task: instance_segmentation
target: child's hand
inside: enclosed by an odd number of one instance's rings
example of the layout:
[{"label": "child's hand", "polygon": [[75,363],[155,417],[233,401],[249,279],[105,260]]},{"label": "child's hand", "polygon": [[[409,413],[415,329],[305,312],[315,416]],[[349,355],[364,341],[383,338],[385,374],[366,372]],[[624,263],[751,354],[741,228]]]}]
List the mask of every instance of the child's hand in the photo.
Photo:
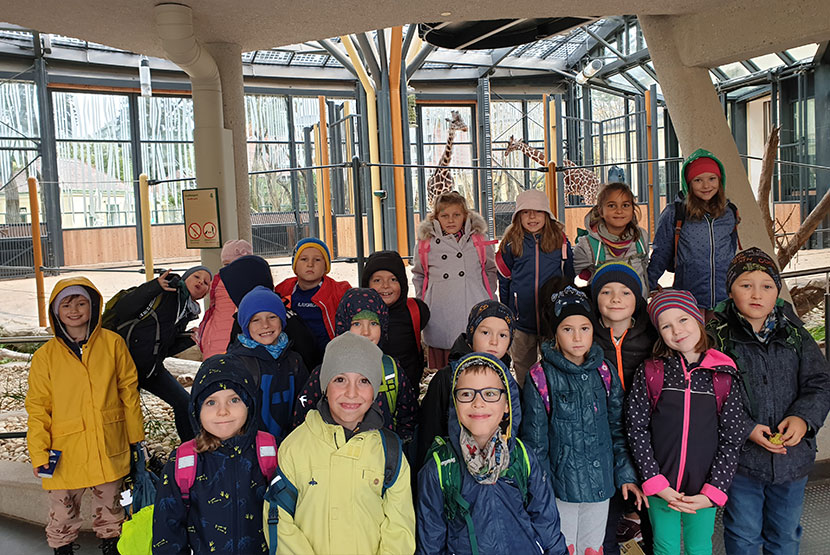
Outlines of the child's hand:
[{"label": "child's hand", "polygon": [[[749,436],[749,439],[770,452],[777,454],[786,454],[786,448],[782,445],[777,445],[770,442],[768,438],[769,436],[773,435],[772,432],[768,426],[757,424]],[[798,417],[790,417],[794,419]]]},{"label": "child's hand", "polygon": [[672,503],[676,501],[680,501],[683,497],[683,493],[680,493],[670,487],[665,488],[656,494],[657,495],[668,503],[671,508],[677,508],[672,507]]},{"label": "child's hand", "polygon": [[624,500],[628,500],[629,493],[635,497],[635,501],[638,511],[641,510],[643,503],[647,509],[649,506],[647,497],[643,493],[641,489],[635,483],[627,483],[622,485],[621,489],[622,495]]},{"label": "child's hand", "polygon": [[698,494],[693,496],[683,496],[678,500],[673,501],[669,503],[669,507],[678,511],[695,515],[697,510],[708,508],[713,506],[711,500],[703,494]]},{"label": "child's hand", "polygon": [[167,277],[171,270],[167,270],[157,278],[157,280],[161,288],[166,291],[176,291],[176,289],[170,286]]},{"label": "child's hand", "polygon": [[43,468],[42,466],[40,467],[33,468],[33,474],[35,478],[40,478],[38,475],[38,474],[41,470]]},{"label": "child's hand", "polygon": [[801,441],[807,430],[807,424],[803,419],[797,416],[788,416],[779,423],[778,428],[782,434],[783,446],[795,446]]}]

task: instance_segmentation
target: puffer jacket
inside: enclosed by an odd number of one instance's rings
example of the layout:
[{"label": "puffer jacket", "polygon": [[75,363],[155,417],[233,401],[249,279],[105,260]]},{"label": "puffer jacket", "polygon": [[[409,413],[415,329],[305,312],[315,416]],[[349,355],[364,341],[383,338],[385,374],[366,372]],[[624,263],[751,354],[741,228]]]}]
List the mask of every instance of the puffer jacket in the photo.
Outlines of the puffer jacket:
[{"label": "puffer jacket", "polygon": [[234,315],[237,309],[227,291],[219,273],[213,277],[209,294],[210,304],[199,326],[198,341],[198,346],[202,354],[202,358],[206,359],[217,354],[225,353],[228,346],[231,342],[231,333],[234,323]]},{"label": "puffer jacket", "polygon": [[199,554],[216,553],[243,555],[268,552],[263,531],[262,511],[264,495],[269,481],[263,476],[257,459],[256,442],[256,385],[236,357],[219,355],[205,361],[196,376],[191,394],[191,423],[197,434],[202,431],[197,404],[203,391],[213,384],[221,383],[248,397],[248,418],[242,434],[222,441],[218,449],[197,454],[196,479],[190,490],[189,508],[185,503],[175,479],[176,450],[165,465],[157,488],[153,522],[153,554]]},{"label": "puffer jacket", "polygon": [[[491,298],[483,277],[481,263],[472,239],[472,233],[486,236],[488,229],[485,221],[477,212],[469,211],[465,222],[464,233],[459,242],[452,236],[444,236],[439,221],[428,217],[418,226],[418,241],[429,241],[428,268],[424,268],[420,256],[415,255],[413,269],[413,283],[417,297],[426,303],[430,311],[430,320],[423,332],[424,342],[433,348],[450,349],[455,338],[465,330],[467,317],[471,308],[478,302]],[[490,291],[495,295],[496,289],[496,274],[495,255],[492,245],[487,245],[484,271]],[[427,278],[427,290],[423,292],[425,274]]]},{"label": "puffer jacket", "polygon": [[[646,230],[639,228],[641,238],[630,243],[625,253],[620,256],[615,257],[602,240],[596,226],[591,225],[592,216],[590,211],[585,217],[584,223],[586,235],[579,236],[573,253],[573,263],[575,274],[580,275],[587,270],[588,282],[596,269],[604,263],[615,261],[627,263],[636,271],[644,285],[643,296],[648,294],[647,286],[648,280],[647,272],[649,255],[648,244],[649,235]],[[594,244],[598,246],[598,250],[594,250]]]},{"label": "puffer jacket", "polygon": [[[737,250],[736,214],[727,207],[719,218],[713,219],[707,215],[701,220],[694,221],[686,217],[681,228],[675,261],[674,288],[688,290],[694,295],[700,309],[710,310],[729,296],[726,290],[726,275],[729,265]],[[674,259],[675,223],[675,205],[674,201],[666,206],[659,218],[653,241],[653,249],[648,267],[648,282],[650,290],[658,289],[658,281]],[[706,150],[698,149],[686,161],[681,170],[681,186],[684,192],[688,189],[685,179],[685,170],[688,164],[700,157],[711,157],[720,166],[723,177],[721,184],[725,189],[725,175],[721,162]]]},{"label": "puffer jacket", "polygon": [[616,489],[627,483],[636,483],[636,476],[627,449],[622,420],[623,391],[614,365],[606,360],[611,373],[611,386],[608,392],[598,370],[604,360],[602,348],[593,344],[582,366],[576,366],[555,349],[552,342],[542,342],[542,363],[550,396],[551,412],[548,416],[538,389],[534,386],[523,388],[524,417],[519,435],[535,453],[552,478],[557,499],[572,503],[600,502],[612,497]]},{"label": "puffer jacket", "polygon": [[[279,507],[277,554],[412,554],[415,549],[415,522],[409,466],[404,456],[396,481],[382,494],[384,478],[385,455],[380,432],[376,429],[359,432],[348,439],[342,426],[325,422],[318,410],[312,410],[304,423],[291,433],[281,445],[279,456],[279,468],[285,478],[298,489],[298,497],[294,516]],[[267,500],[263,511],[267,515],[270,507]]]},{"label": "puffer jacket", "polygon": [[539,310],[542,303],[539,297],[539,289],[552,277],[563,276],[571,283],[575,275],[573,253],[570,242],[566,238],[565,261],[562,260],[562,249],[558,248],[549,253],[542,252],[539,243],[539,236],[525,232],[522,245],[522,257],[515,258],[510,244],[504,245],[496,258],[499,271],[499,298],[502,303],[510,307],[516,316],[516,328],[530,334],[538,334],[541,316]]},{"label": "puffer jacket", "polygon": [[[117,333],[101,328],[102,296],[88,279],[81,277],[60,280],[53,289],[49,304],[49,319],[56,336],[39,348],[32,357],[25,405],[28,416],[27,444],[33,468],[48,464],[50,449],[60,450],[62,454],[52,478],[43,480],[43,489],[56,490],[85,488],[118,480],[130,473],[130,444],[144,440],[143,418],[140,407],[135,367],[123,339]],[[87,341],[79,346],[68,338],[52,309],[52,304],[60,290],[73,285],[84,286],[91,299],[89,328],[91,332]]]},{"label": "puffer jacket", "polygon": [[[502,476],[494,485],[480,485],[468,471],[463,458],[459,441],[461,428],[454,403],[449,408],[449,442],[461,467],[461,495],[468,504],[480,554],[499,555],[510,553],[523,554],[541,553],[563,555],[568,553],[564,538],[560,531],[559,517],[551,484],[545,469],[528,445],[527,454],[530,470],[526,500],[512,480]],[[441,488],[438,466],[434,460],[425,463],[418,476],[418,554],[472,553],[466,522],[460,517],[448,522],[444,510],[444,493]],[[502,369],[501,378],[508,392],[508,406],[511,417],[509,429],[508,444],[511,457],[523,456],[515,438],[522,418],[518,385],[510,373]],[[454,389],[458,376],[454,369],[450,389]]]},{"label": "puffer jacket", "polygon": [[259,430],[270,432],[276,439],[278,444],[293,430],[293,415],[301,387],[307,380],[309,375],[300,355],[291,349],[292,345],[290,340],[278,358],[273,358],[263,345],[252,349],[244,346],[237,339],[228,349],[228,354],[239,357],[245,366],[253,375],[254,382],[258,386],[257,403],[259,408],[257,421]]},{"label": "puffer jacket", "polygon": [[[715,505],[722,506],[727,502],[727,493],[738,462],[738,450],[746,437],[740,424],[741,407],[737,373],[732,359],[715,349],[708,349],[697,364],[687,364],[680,354],[663,359],[664,369],[662,390],[653,409],[646,382],[645,364],[639,368],[626,403],[626,424],[631,451],[642,479],[644,495],[655,495],[669,486],[688,495],[705,494]],[[713,380],[715,373],[725,373],[733,376],[731,388],[718,414]]]},{"label": "puffer jacket", "polygon": [[718,307],[707,328],[715,338],[717,346],[735,360],[742,382],[741,397],[744,410],[741,415],[741,427],[745,438],[757,424],[767,425],[774,431],[784,418],[791,415],[801,417],[808,425],[807,433],[799,444],[787,448],[787,455],[774,455],[748,439],[741,447],[737,472],[764,483],[779,484],[800,479],[810,471],[816,457],[816,434],[823,424],[830,409],[830,370],[827,362],[812,337],[796,319],[789,303],[779,299],[775,309],[776,327],[770,339],[765,344],[758,340],[746,321],[738,315],[734,302],[730,299]]}]

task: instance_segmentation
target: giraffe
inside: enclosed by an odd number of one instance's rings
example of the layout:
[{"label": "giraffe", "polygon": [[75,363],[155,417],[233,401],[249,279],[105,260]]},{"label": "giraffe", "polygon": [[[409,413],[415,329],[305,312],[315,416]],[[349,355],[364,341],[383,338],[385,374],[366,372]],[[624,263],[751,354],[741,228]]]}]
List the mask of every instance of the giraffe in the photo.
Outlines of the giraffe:
[{"label": "giraffe", "polygon": [[[599,181],[594,172],[584,168],[564,170],[564,184],[565,204],[569,205],[569,196],[581,196],[585,204],[592,205],[596,202],[596,198],[599,186]],[[511,134],[504,155],[505,159],[511,153],[518,150],[540,165],[547,166],[547,161],[543,152],[530,146],[521,139],[516,139]],[[563,162],[563,167],[573,167],[576,165],[566,158]]]},{"label": "giraffe", "polygon": [[462,119],[458,111],[451,111],[452,119],[447,119],[450,123],[446,146],[439,162],[439,166],[430,177],[426,183],[428,206],[433,206],[434,200],[443,193],[452,191],[454,187],[454,181],[448,168],[452,155],[454,135],[456,131],[468,132],[468,128],[466,124]]}]

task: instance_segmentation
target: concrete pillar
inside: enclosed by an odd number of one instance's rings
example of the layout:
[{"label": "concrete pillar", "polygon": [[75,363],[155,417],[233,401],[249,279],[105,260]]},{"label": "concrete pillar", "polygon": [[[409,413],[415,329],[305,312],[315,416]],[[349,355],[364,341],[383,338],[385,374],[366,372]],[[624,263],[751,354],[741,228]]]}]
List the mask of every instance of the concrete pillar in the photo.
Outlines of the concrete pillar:
[{"label": "concrete pillar", "polygon": [[683,65],[674,24],[675,17],[670,16],[638,16],[683,154],[687,155],[701,147],[713,152],[722,162],[726,173],[727,196],[738,206],[742,221],[739,227],[739,234],[743,248],[756,246],[771,254],[774,250],[762,222],[760,209],[754,196],[741,158],[707,68]]},{"label": "concrete pillar", "polygon": [[[222,232],[223,240],[238,239],[251,240],[250,191],[248,169],[247,134],[243,78],[242,53],[240,45],[231,43],[206,43],[205,47],[217,64],[221,81],[224,128],[230,130],[232,139],[234,197],[236,218],[235,227],[225,225]],[[229,215],[224,212],[220,215],[224,221]]]}]

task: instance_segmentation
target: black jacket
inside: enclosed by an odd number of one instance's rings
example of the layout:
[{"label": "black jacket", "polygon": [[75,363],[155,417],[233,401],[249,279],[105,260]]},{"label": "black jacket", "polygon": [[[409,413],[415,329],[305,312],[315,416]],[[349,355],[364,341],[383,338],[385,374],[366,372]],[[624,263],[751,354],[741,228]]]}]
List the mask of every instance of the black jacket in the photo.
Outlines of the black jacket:
[{"label": "black jacket", "polygon": [[714,319],[709,322],[708,329],[715,338],[718,347],[735,360],[743,385],[742,394],[743,408],[741,424],[746,438],[756,424],[768,425],[773,432],[785,417],[792,415],[802,418],[808,425],[807,433],[798,445],[787,448],[787,455],[772,454],[753,442],[748,441],[742,446],[738,469],[741,474],[763,482],[778,484],[799,479],[807,475],[814,462],[816,453],[816,433],[824,422],[830,408],[830,374],[828,364],[814,340],[794,316],[789,304],[779,299],[775,309],[777,318],[776,328],[771,338],[764,344],[759,341],[749,327],[748,323],[738,316],[734,302],[730,299],[718,307]]},{"label": "black jacket", "polygon": [[[657,338],[657,332],[643,310],[641,317],[635,318],[635,324],[626,333],[622,340],[621,349],[623,385],[626,393],[630,390],[636,369],[640,366],[644,360],[651,357],[653,346]],[[605,327],[598,315],[597,325],[594,329],[594,340],[603,350],[605,358],[612,362],[617,368],[618,364],[617,351],[612,341],[610,329]]]}]

